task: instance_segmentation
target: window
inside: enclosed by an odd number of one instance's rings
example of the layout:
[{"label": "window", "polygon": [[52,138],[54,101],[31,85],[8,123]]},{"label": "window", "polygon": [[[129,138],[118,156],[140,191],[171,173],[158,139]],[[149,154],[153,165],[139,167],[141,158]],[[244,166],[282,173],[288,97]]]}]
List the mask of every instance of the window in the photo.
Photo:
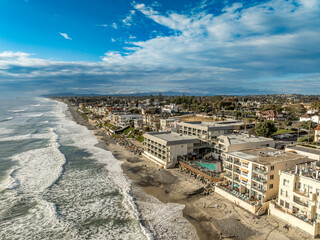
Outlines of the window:
[{"label": "window", "polygon": [[273,184],[270,184],[269,187],[269,189],[272,189],[273,188]]},{"label": "window", "polygon": [[289,205],[290,206],[288,202],[285,203],[285,208],[289,209]]},{"label": "window", "polygon": [[272,166],[270,167],[271,171],[274,170],[274,166]]},{"label": "window", "polygon": [[280,195],[284,196],[284,192],[281,188],[280,193]]},{"label": "window", "polygon": [[313,187],[311,186],[309,186],[309,193],[312,194],[313,192]]},{"label": "window", "polygon": [[289,180],[285,179],[283,181],[283,185],[285,186],[289,186]]},{"label": "window", "polygon": [[280,200],[280,205],[283,206],[284,206],[284,201],[282,200]]},{"label": "window", "polygon": [[301,182],[298,183],[298,188],[301,189]]},{"label": "window", "polygon": [[320,196],[320,189],[316,189],[317,196]]},{"label": "window", "polygon": [[273,180],[274,179],[274,175],[270,175],[270,180]]}]

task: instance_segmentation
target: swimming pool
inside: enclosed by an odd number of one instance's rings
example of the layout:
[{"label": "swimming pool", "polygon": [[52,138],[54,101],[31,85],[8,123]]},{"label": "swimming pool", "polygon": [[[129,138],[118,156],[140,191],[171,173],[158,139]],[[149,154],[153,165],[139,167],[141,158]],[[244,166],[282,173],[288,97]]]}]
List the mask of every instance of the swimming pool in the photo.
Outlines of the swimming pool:
[{"label": "swimming pool", "polygon": [[196,164],[200,166],[209,170],[216,170],[216,164],[214,163],[203,163],[197,162]]}]

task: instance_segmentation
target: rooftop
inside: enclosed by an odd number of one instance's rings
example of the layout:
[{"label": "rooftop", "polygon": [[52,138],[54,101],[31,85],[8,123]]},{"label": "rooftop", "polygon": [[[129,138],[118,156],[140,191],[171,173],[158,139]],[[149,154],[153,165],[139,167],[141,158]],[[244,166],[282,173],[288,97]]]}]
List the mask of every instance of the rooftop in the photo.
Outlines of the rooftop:
[{"label": "rooftop", "polygon": [[195,137],[182,135],[181,134],[173,132],[150,132],[143,135],[146,137],[152,138],[155,140],[162,140],[163,144],[172,145],[182,143],[196,143],[200,141]]},{"label": "rooftop", "polygon": [[186,125],[192,127],[192,126],[196,127],[196,125],[201,127],[204,128],[212,129],[219,128],[227,128],[225,127],[232,129],[234,125],[235,126],[241,126],[243,125],[243,121],[231,120],[227,121],[223,121],[209,122],[199,121],[185,122],[181,122],[180,125]]},{"label": "rooftop", "polygon": [[269,141],[273,141],[274,140],[270,138],[260,137],[252,135],[251,136],[247,134],[232,134],[228,135],[223,135],[218,138],[220,139],[227,138],[228,141],[230,145],[242,144],[247,143],[253,143]]},{"label": "rooftop", "polygon": [[293,150],[305,152],[315,154],[320,155],[320,149],[308,148],[309,147],[297,146],[292,146],[285,148],[288,150],[294,149]]},{"label": "rooftop", "polygon": [[248,150],[242,151],[236,151],[228,153],[227,154],[231,155],[238,158],[254,162],[260,164],[265,165],[274,164],[280,162],[285,162],[295,160],[303,159],[307,159],[307,157],[294,153],[281,151],[271,148],[261,148],[259,149]]}]

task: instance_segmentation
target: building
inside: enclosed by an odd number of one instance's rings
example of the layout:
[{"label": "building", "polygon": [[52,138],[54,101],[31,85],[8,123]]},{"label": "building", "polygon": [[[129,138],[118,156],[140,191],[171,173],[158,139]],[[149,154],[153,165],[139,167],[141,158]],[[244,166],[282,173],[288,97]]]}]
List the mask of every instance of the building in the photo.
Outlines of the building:
[{"label": "building", "polygon": [[294,153],[281,151],[270,148],[263,148],[259,149],[223,153],[224,157],[223,162],[225,172],[225,176],[228,180],[228,184],[231,188],[231,189],[244,195],[249,199],[264,202],[272,199],[276,197],[278,193],[279,179],[279,170],[289,169],[296,165],[296,164],[308,161],[307,157]]},{"label": "building", "polygon": [[259,112],[258,111],[256,115],[261,119],[275,121],[284,121],[288,118],[287,117],[284,113],[278,111],[270,110],[266,110],[268,111]]},{"label": "building", "polygon": [[172,131],[177,132],[177,123],[181,121],[182,120],[174,119],[160,119],[160,130],[161,132],[165,132]]},{"label": "building", "polygon": [[194,122],[182,122],[178,123],[178,129],[179,133],[180,133],[187,136],[194,136],[198,138],[202,141],[209,142],[214,139],[221,135],[230,134],[231,132],[232,134],[235,129],[239,129],[243,126],[243,122],[241,121],[227,121],[207,122],[196,121]]},{"label": "building", "polygon": [[170,113],[170,114],[179,112],[179,107],[175,104],[171,104],[169,105],[164,105],[162,108],[162,113]]},{"label": "building", "polygon": [[142,121],[143,120],[143,116],[139,114],[126,114],[122,115],[119,115],[117,119],[117,125],[122,126],[129,126],[130,124],[134,124],[134,122],[135,120],[140,121],[138,120]]},{"label": "building", "polygon": [[309,113],[305,114],[301,116],[300,116],[299,120],[300,122],[307,121],[311,121],[315,123],[319,123],[319,115],[316,113]]},{"label": "building", "polygon": [[319,162],[314,162],[312,159],[310,162],[302,164],[297,164],[294,169],[286,170],[282,170],[280,173],[280,181],[278,197],[278,201],[270,206],[270,213],[278,217],[296,227],[300,228],[314,236],[319,235],[320,231],[320,171]]},{"label": "building", "polygon": [[248,134],[232,134],[228,135],[222,135],[217,138],[217,139],[212,141],[212,147],[213,157],[219,160],[222,160],[222,153],[237,151],[253,149],[261,148],[266,147],[270,147],[274,148],[275,147],[275,143],[273,139],[269,138],[255,136]]},{"label": "building", "polygon": [[320,138],[320,125],[315,128],[315,133],[314,140],[315,142],[319,142]]},{"label": "building", "polygon": [[310,159],[318,161],[320,161],[320,149],[318,149],[297,145],[295,146],[287,146],[285,150],[285,151],[292,152],[305,156],[306,156]]},{"label": "building", "polygon": [[183,156],[189,153],[193,153],[195,151],[196,145],[200,143],[200,142],[196,137],[184,136],[180,134],[172,132],[160,132],[158,133],[152,132],[143,135],[144,137],[144,151],[143,155],[150,160],[154,162],[162,167],[166,168],[170,168],[175,167],[178,162],[178,156]]}]

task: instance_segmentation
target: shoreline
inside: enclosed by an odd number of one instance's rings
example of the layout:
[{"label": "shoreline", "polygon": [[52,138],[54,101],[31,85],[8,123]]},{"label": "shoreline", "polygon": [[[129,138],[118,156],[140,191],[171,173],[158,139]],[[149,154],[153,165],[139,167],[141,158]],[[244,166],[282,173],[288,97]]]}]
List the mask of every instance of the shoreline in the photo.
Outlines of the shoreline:
[{"label": "shoreline", "polygon": [[104,148],[112,153],[115,158],[122,162],[121,167],[125,175],[131,182],[131,189],[134,200],[140,215],[140,224],[153,234],[154,239],[169,240],[174,239],[193,240],[197,239],[204,240],[208,240],[219,239],[219,234],[222,233],[222,239],[255,240],[260,240],[275,239],[280,240],[303,239],[312,239],[312,237],[301,230],[293,227],[288,227],[287,223],[273,216],[268,215],[256,216],[248,212],[222,196],[214,192],[209,195],[194,194],[199,189],[206,186],[192,176],[182,172],[177,168],[168,170],[159,168],[155,163],[134,154],[120,145],[102,130],[98,129],[86,120],[76,111],[75,107],[68,105],[68,109],[73,117],[73,120],[93,131],[99,142]]},{"label": "shoreline", "polygon": [[[219,233],[210,222],[211,218],[197,207],[195,207],[195,203],[201,198],[206,198],[202,195],[195,195],[190,197],[189,194],[205,186],[200,181],[191,178],[179,172],[179,169],[170,169],[172,170],[161,169],[155,164],[148,161],[141,156],[135,155],[120,145],[102,130],[98,129],[86,120],[76,111],[75,107],[68,105],[68,108],[75,122],[86,127],[94,133],[100,143],[104,144],[105,149],[111,152],[115,158],[122,162],[121,167],[127,178],[130,179],[132,186],[132,194],[136,201],[137,207],[142,217],[141,221],[142,225],[148,229],[151,233],[155,235],[155,239],[199,239],[201,240],[218,239]],[[173,219],[169,222],[164,219],[165,222],[159,223],[150,216],[156,209],[150,209],[150,202],[162,208],[177,209],[173,214]],[[165,230],[175,231],[171,233],[167,232],[168,236],[158,236],[164,228],[170,228]],[[183,238],[181,231],[185,233]]]}]

